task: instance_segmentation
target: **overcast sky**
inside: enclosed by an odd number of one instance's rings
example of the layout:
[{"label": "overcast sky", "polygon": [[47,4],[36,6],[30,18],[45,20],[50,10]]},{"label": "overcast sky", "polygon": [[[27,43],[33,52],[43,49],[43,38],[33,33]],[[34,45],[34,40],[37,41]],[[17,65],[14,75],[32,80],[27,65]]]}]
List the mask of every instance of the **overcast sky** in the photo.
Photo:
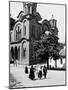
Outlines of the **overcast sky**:
[{"label": "overcast sky", "polygon": [[[37,4],[37,12],[39,12],[42,18],[42,20],[47,19],[48,20],[52,19],[52,14],[53,16],[53,18],[57,20],[57,26],[59,31],[58,35],[59,39],[59,42],[65,43],[65,6],[64,5],[60,5],[48,4]],[[23,3],[19,2],[11,2],[10,5],[10,10],[11,16],[15,19],[17,19],[17,15],[18,15],[20,11],[23,11]]]}]

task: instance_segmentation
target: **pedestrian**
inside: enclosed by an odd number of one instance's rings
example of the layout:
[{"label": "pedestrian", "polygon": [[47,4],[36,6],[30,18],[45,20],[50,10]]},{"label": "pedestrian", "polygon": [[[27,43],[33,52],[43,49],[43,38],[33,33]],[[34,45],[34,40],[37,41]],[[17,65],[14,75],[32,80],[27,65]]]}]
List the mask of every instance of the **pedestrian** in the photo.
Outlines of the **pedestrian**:
[{"label": "pedestrian", "polygon": [[38,78],[40,78],[41,80],[42,76],[42,72],[41,67],[38,73]]},{"label": "pedestrian", "polygon": [[34,68],[35,67],[31,66],[29,76],[30,79],[33,80],[35,79]]},{"label": "pedestrian", "polygon": [[26,65],[25,69],[25,73],[28,74],[28,69]]},{"label": "pedestrian", "polygon": [[47,72],[47,67],[45,65],[43,68],[43,72],[44,78],[46,78]]}]

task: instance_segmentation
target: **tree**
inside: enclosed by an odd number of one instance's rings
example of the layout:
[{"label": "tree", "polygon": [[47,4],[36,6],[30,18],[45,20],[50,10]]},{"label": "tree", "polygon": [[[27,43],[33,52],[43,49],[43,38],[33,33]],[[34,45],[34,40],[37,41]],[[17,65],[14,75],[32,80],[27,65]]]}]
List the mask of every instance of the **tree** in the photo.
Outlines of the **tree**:
[{"label": "tree", "polygon": [[53,34],[47,34],[49,35],[43,34],[42,33],[41,40],[37,41],[38,40],[32,40],[33,52],[33,56],[32,56],[34,60],[35,58],[36,62],[37,63],[41,63],[46,62],[47,63],[47,67],[49,67],[49,57],[52,57],[54,59],[55,63],[55,67],[57,67],[57,62],[56,64],[57,59],[61,58],[60,57],[59,53],[61,48],[63,47],[63,44],[59,43],[58,40],[59,38]]}]

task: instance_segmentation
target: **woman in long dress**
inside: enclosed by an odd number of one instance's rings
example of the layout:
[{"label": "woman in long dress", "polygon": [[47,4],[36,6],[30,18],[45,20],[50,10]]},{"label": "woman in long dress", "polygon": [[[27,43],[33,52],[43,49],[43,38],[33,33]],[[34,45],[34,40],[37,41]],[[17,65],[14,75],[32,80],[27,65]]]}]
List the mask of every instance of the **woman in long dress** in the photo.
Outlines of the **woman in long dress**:
[{"label": "woman in long dress", "polygon": [[40,66],[38,74],[38,78],[40,78],[41,80],[42,76],[42,70]]},{"label": "woman in long dress", "polygon": [[35,79],[34,68],[35,67],[31,66],[30,71],[29,77],[32,81],[33,80]]}]

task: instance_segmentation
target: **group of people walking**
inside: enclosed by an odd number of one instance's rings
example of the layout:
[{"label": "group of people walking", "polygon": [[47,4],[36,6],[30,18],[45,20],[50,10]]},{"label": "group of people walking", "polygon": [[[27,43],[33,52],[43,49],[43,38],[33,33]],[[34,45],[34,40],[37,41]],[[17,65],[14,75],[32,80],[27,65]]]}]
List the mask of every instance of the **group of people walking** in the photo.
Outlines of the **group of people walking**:
[{"label": "group of people walking", "polygon": [[[30,69],[28,70],[28,67],[27,66],[25,67],[25,73],[30,75],[28,76],[31,80],[35,80],[36,79],[36,76],[40,79],[44,76],[45,79],[47,74],[47,67],[45,65],[44,66],[40,66],[40,67],[34,67],[34,66],[31,66]],[[30,71],[29,71],[30,70]]]}]

